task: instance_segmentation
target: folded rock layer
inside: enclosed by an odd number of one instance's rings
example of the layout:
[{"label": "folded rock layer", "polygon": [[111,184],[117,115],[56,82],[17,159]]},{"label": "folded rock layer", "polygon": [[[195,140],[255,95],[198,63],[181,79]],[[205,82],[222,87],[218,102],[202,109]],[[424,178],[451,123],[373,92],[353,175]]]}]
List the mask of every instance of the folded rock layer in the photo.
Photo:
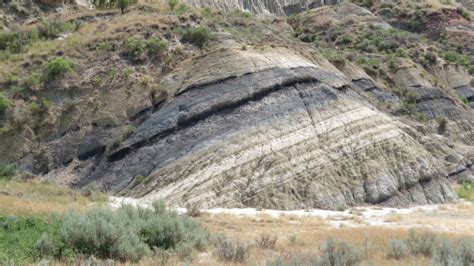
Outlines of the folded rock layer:
[{"label": "folded rock layer", "polygon": [[[192,203],[205,207],[257,207],[283,209],[308,208],[316,207],[332,209],[367,203],[394,205],[437,203],[453,201],[456,197],[447,184],[446,176],[438,161],[419,141],[416,131],[375,109],[342,74],[328,71],[284,49],[274,53],[226,49],[216,51],[183,64],[163,81],[162,86],[175,98],[165,103],[138,127],[137,131],[121,146],[100,162],[86,180],[100,180],[111,190],[128,196],[143,197],[150,200],[165,199],[168,203],[181,206]],[[215,76],[199,73],[211,69],[211,65],[221,67]],[[224,63],[239,61],[246,64]],[[235,68],[244,65],[249,68]]]}]

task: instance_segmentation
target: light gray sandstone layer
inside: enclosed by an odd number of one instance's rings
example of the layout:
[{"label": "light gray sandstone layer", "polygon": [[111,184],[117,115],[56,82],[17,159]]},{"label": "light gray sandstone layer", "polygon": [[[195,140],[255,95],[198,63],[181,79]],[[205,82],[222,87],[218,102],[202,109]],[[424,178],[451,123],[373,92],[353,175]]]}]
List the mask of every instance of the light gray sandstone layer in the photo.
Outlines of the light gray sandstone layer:
[{"label": "light gray sandstone layer", "polygon": [[[362,91],[352,84],[341,74],[331,72],[300,57],[285,49],[250,51],[235,49],[222,49],[183,63],[163,81],[162,86],[172,97],[139,126],[137,130],[126,142],[97,164],[82,182],[100,181],[110,190],[129,196],[162,199],[174,205],[197,204],[203,207],[256,207],[286,209],[319,207],[332,209],[368,203],[394,205],[440,203],[455,200],[456,196],[449,187],[446,172],[441,161],[428,151],[421,142],[422,137],[417,131],[379,111],[361,96]],[[212,69],[219,69],[215,75],[202,73]]]}]

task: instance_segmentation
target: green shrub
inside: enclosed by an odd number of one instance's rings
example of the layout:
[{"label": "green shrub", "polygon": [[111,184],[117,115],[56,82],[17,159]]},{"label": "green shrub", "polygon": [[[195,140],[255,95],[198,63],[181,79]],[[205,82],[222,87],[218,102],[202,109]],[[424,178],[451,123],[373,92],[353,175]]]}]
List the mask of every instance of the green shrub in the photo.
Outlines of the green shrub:
[{"label": "green shrub", "polygon": [[9,107],[13,105],[13,103],[7,96],[2,93],[4,92],[0,92],[0,113],[2,113],[6,111]]},{"label": "green shrub", "polygon": [[169,6],[171,10],[174,10],[178,4],[179,2],[179,0],[169,0],[167,1]]},{"label": "green shrub", "polygon": [[344,65],[346,61],[346,56],[344,52],[342,51],[340,51],[331,49],[329,50],[325,50],[322,52],[325,57],[332,63],[338,65]]},{"label": "green shrub", "polygon": [[356,265],[360,262],[362,257],[361,252],[357,250],[353,247],[347,243],[343,241],[337,241],[329,237],[323,244],[320,248],[321,253],[320,264],[323,265]]},{"label": "green shrub", "polygon": [[121,10],[122,15],[125,12],[126,8],[127,8],[133,3],[129,0],[115,0],[117,1],[117,5]]},{"label": "green shrub", "polygon": [[390,240],[388,244],[387,255],[388,258],[399,260],[404,258],[408,256],[410,251],[405,241],[401,240]]},{"label": "green shrub", "polygon": [[37,28],[37,33],[39,38],[51,39],[59,37],[61,33],[69,32],[73,32],[78,30],[80,26],[79,22],[75,23],[71,22],[64,22],[58,19],[50,19],[52,20],[47,20],[42,22]]},{"label": "green shrub", "polygon": [[54,80],[58,78],[71,71],[72,71],[74,63],[70,60],[62,57],[56,57],[48,62],[46,66],[46,74],[48,79],[50,80]]},{"label": "green shrub", "polygon": [[43,233],[43,234],[40,239],[36,242],[34,247],[38,255],[38,257],[43,258],[47,258],[51,257],[56,254],[56,247],[54,243],[52,238],[46,233]]},{"label": "green shrub", "polygon": [[468,12],[465,8],[461,7],[457,7],[457,11],[467,20],[471,20],[471,17],[469,11]]},{"label": "green shrub", "polygon": [[176,13],[176,14],[181,15],[185,13],[187,13],[191,11],[191,10],[186,4],[182,4],[177,8]]},{"label": "green shrub", "polygon": [[112,50],[113,46],[111,42],[107,41],[103,41],[105,42],[102,42],[98,44],[97,43],[96,50],[99,51],[108,51]]},{"label": "green shrub", "polygon": [[128,56],[133,60],[137,61],[139,60],[143,60],[144,54],[147,46],[144,40],[139,39],[137,38],[131,37],[126,39],[123,46],[124,46],[124,50],[127,55]]},{"label": "green shrub", "polygon": [[466,105],[469,105],[469,99],[467,97],[463,96],[459,97],[462,102]]},{"label": "green shrub", "polygon": [[[45,219],[30,217],[0,216],[0,265],[2,261],[11,261],[16,262],[20,265],[27,265],[26,262],[31,262],[35,258],[40,257],[39,251],[46,251],[46,249],[54,246],[52,254],[47,255],[58,258],[65,257],[69,254],[69,250],[64,246],[59,237],[60,220],[53,217]],[[45,233],[48,235],[48,247],[45,245],[40,247],[40,241]]]},{"label": "green shrub", "polygon": [[474,201],[474,183],[473,183],[470,181],[463,181],[461,187],[457,188],[456,191],[459,197],[469,201]]},{"label": "green shrub", "polygon": [[370,8],[374,5],[374,0],[352,0],[352,2],[363,7]]},{"label": "green shrub", "polygon": [[412,104],[416,104],[419,98],[420,98],[419,94],[415,91],[411,90],[408,90],[403,96],[405,97],[408,103]]},{"label": "green shrub", "polygon": [[461,266],[462,264],[460,258],[457,256],[455,248],[451,242],[447,240],[444,240],[441,245],[433,250],[433,252],[430,265],[433,266],[448,266],[453,265],[453,266],[457,265]]},{"label": "green shrub", "polygon": [[442,116],[443,117],[439,117],[436,119],[438,124],[438,131],[440,134],[444,134],[447,128],[448,122],[448,121],[446,117]]},{"label": "green shrub", "polygon": [[199,28],[188,28],[182,37],[182,41],[186,43],[190,43],[200,48],[202,48],[212,39],[212,35],[210,31],[206,28],[202,27],[197,27]]},{"label": "green shrub", "polygon": [[431,232],[426,231],[422,232],[418,232],[413,229],[409,231],[406,241],[411,253],[415,255],[420,255],[429,256],[431,255],[436,244],[438,240],[435,234]]},{"label": "green shrub", "polygon": [[31,73],[27,80],[27,84],[32,87],[36,86],[40,83],[41,79],[40,75],[38,73],[34,72],[32,73]]},{"label": "green shrub", "polygon": [[233,241],[228,239],[224,236],[219,236],[216,241],[215,246],[214,256],[216,256],[219,260],[227,262],[240,263],[245,263],[248,259],[250,255],[250,246],[248,243],[242,242],[239,240],[235,240]]},{"label": "green shrub", "polygon": [[286,254],[283,256],[278,256],[278,257],[267,260],[265,265],[268,266],[316,266],[325,265],[320,263],[319,258],[315,255],[317,254],[309,253],[292,253],[290,254]]},{"label": "green shrub", "polygon": [[24,90],[24,88],[18,85],[14,85],[10,86],[10,90],[12,94],[13,93],[15,95],[20,95]]},{"label": "green shrub", "polygon": [[163,54],[168,48],[168,42],[165,40],[160,39],[162,38],[153,38],[148,41],[146,46],[147,52],[150,56],[159,56]]},{"label": "green shrub", "polygon": [[0,178],[9,178],[14,176],[16,172],[16,166],[13,164],[0,164]]},{"label": "green shrub", "polygon": [[21,51],[24,45],[25,45],[29,42],[28,38],[25,33],[19,32],[0,32],[0,50],[6,50],[12,53],[17,53]]},{"label": "green shrub", "polygon": [[465,237],[461,239],[460,240],[456,249],[457,256],[458,256],[462,266],[474,265],[474,238],[470,237]]},{"label": "green shrub", "polygon": [[166,250],[170,249],[183,251],[185,246],[198,249],[203,249],[207,243],[209,237],[209,233],[188,217],[166,210],[162,204],[154,203],[154,209],[137,208],[130,206],[124,206],[115,211],[108,209],[96,209],[86,214],[68,213],[65,217],[60,231],[62,239],[77,252],[105,259],[112,259],[136,262],[151,254],[151,250],[155,248]]},{"label": "green shrub", "polygon": [[431,65],[431,64],[435,64],[437,59],[437,55],[433,52],[429,51],[425,54],[425,59],[427,63]]}]

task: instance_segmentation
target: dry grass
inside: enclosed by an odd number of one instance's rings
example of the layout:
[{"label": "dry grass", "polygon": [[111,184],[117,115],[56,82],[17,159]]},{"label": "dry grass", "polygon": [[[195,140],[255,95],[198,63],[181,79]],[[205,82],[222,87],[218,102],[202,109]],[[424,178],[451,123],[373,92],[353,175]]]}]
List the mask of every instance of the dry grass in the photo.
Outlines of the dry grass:
[{"label": "dry grass", "polygon": [[[348,242],[362,251],[365,262],[370,262],[374,265],[429,265],[429,258],[418,256],[412,256],[398,261],[387,258],[386,248],[390,239],[406,239],[409,228],[393,228],[373,226],[348,227],[332,228],[326,220],[315,217],[297,217],[285,216],[274,218],[269,216],[243,217],[226,214],[217,215],[200,217],[198,220],[213,233],[223,233],[232,238],[252,242],[262,234],[277,235],[278,239],[274,250],[262,249],[253,244],[249,261],[256,264],[263,263],[269,258],[289,254],[305,254],[318,252],[318,246],[329,237]],[[195,263],[199,265],[221,265],[211,256],[199,257]],[[458,238],[458,233],[438,233],[445,238]],[[394,220],[403,219],[395,216]]]},{"label": "dry grass", "polygon": [[31,215],[40,216],[47,216],[53,212],[60,214],[71,209],[81,211],[87,210],[92,202],[89,199],[83,196],[78,192],[51,182],[21,181],[12,181],[0,180],[0,215],[31,216]]}]

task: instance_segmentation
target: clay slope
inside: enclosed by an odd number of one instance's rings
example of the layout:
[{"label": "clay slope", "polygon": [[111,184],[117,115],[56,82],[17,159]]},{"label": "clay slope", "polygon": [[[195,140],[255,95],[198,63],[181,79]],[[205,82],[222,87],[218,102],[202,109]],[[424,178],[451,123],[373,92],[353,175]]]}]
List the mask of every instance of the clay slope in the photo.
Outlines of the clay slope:
[{"label": "clay slope", "polygon": [[[175,97],[147,119],[128,140],[97,167],[88,180],[101,180],[107,187],[124,195],[150,199],[163,198],[171,204],[183,206],[188,203],[195,203],[205,207],[257,207],[287,209],[311,207],[334,208],[367,203],[395,205],[414,203],[422,204],[448,202],[456,198],[447,184],[446,175],[441,168],[438,160],[424,148],[414,130],[374,108],[361,96],[357,88],[348,82],[342,74],[330,71],[309,62],[285,49],[257,51],[227,49],[213,52],[185,63],[166,78],[162,85]],[[214,76],[213,69],[218,70]]]},{"label": "clay slope", "polygon": [[184,0],[188,3],[196,7],[209,7],[221,10],[229,11],[231,10],[248,11],[257,14],[274,14],[279,16],[299,13],[305,10],[318,7],[325,5],[329,5],[341,3],[341,0],[265,0],[261,1],[249,0]]}]

